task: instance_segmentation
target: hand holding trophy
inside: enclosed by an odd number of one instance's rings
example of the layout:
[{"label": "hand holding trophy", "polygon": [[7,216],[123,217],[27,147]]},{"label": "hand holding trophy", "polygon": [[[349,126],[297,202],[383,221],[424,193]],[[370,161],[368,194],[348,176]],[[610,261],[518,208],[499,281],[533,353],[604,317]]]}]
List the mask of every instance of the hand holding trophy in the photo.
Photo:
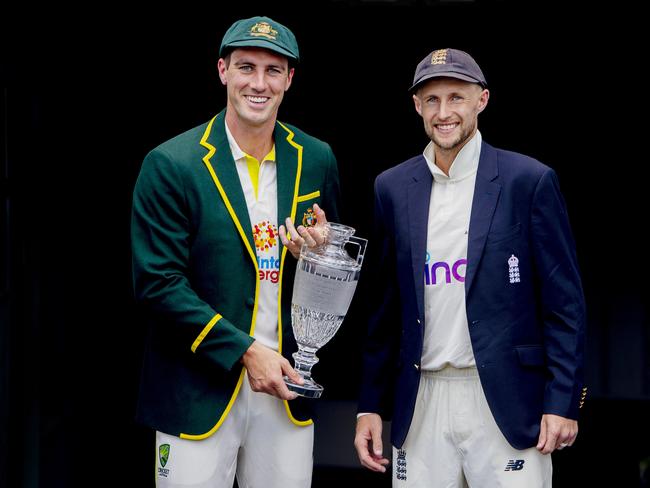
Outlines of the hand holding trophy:
[{"label": "hand holding trophy", "polygon": [[[341,224],[328,222],[326,242],[320,246],[313,248],[303,245],[299,256],[293,290],[291,312],[293,332],[299,349],[294,355],[295,369],[304,379],[304,385],[297,385],[286,377],[284,379],[289,389],[304,397],[319,398],[324,388],[311,379],[311,369],[318,361],[315,353],[335,335],[346,315],[357,285],[367,242],[367,240],[353,236],[355,229]],[[347,242],[360,247],[356,259],[349,256],[344,247]]]}]

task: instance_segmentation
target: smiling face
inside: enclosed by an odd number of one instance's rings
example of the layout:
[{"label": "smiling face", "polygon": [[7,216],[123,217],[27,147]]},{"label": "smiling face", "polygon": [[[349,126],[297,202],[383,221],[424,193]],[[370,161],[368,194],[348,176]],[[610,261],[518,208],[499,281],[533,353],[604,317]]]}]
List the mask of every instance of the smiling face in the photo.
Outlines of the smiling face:
[{"label": "smiling face", "polygon": [[474,134],[477,128],[477,117],[487,104],[489,93],[487,89],[483,89],[477,84],[450,78],[436,78],[422,84],[413,96],[416,111],[422,116],[426,133],[438,149],[456,154]]},{"label": "smiling face", "polygon": [[285,92],[290,87],[294,69],[289,67],[287,58],[268,50],[259,48],[237,48],[224,58],[219,59],[218,65],[219,75],[222,82],[227,88],[227,117],[240,126],[246,126],[258,128],[275,124],[277,113]]}]

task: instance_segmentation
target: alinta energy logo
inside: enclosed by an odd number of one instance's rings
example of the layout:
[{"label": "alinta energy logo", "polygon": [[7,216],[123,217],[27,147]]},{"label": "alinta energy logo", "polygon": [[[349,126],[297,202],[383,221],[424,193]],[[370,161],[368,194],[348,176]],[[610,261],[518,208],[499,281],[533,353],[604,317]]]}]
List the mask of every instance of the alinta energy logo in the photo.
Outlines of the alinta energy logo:
[{"label": "alinta energy logo", "polygon": [[[267,220],[263,220],[257,224],[253,225],[253,230],[255,245],[258,251],[264,253],[257,256],[259,272],[259,277],[261,281],[267,280],[274,284],[278,283],[279,278],[280,260],[275,256],[271,252],[278,243],[278,236],[277,229],[274,224]],[[269,257],[264,257],[265,253]]]},{"label": "alinta energy logo", "polygon": [[454,262],[450,263],[443,261],[432,262],[430,254],[427,251],[425,259],[425,267],[424,272],[426,285],[449,284],[453,281],[464,283],[467,263],[467,259],[463,258],[459,259]]},{"label": "alinta energy logo", "polygon": [[260,251],[267,251],[277,244],[278,234],[276,226],[269,221],[264,220],[253,226],[253,232],[256,248]]}]

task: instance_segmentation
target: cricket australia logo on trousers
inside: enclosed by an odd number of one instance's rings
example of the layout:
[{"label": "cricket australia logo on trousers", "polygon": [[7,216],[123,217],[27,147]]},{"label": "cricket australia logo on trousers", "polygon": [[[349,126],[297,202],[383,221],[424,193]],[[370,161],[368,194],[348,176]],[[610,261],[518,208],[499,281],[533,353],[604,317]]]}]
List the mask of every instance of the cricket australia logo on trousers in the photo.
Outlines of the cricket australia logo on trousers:
[{"label": "cricket australia logo on trousers", "polygon": [[158,467],[158,475],[167,478],[170,470],[165,468],[165,467],[169,458],[170,450],[170,444],[160,444],[158,451],[159,456],[159,460],[161,467]]},{"label": "cricket australia logo on trousers", "polygon": [[406,451],[403,449],[399,449],[397,452],[397,457],[395,470],[396,474],[396,479],[404,481],[407,479],[407,472]]}]

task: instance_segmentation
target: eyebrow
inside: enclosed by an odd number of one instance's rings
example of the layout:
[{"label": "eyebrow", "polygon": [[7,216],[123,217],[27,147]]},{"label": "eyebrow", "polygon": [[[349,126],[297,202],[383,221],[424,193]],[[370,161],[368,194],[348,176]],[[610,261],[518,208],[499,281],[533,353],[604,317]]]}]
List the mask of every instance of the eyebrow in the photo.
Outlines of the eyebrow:
[{"label": "eyebrow", "polygon": [[[259,64],[252,61],[245,59],[247,58],[242,58],[234,63],[236,67],[237,66],[243,65],[245,64],[249,65],[258,66]],[[276,68],[281,70],[285,70],[286,68],[282,65],[273,63],[271,64],[266,65],[267,68]]]},{"label": "eyebrow", "polygon": [[460,91],[456,90],[449,93],[443,94],[435,93],[423,94],[423,98],[429,98],[433,97],[440,98],[444,97],[461,96],[466,98],[470,95],[468,93],[464,93]]}]

